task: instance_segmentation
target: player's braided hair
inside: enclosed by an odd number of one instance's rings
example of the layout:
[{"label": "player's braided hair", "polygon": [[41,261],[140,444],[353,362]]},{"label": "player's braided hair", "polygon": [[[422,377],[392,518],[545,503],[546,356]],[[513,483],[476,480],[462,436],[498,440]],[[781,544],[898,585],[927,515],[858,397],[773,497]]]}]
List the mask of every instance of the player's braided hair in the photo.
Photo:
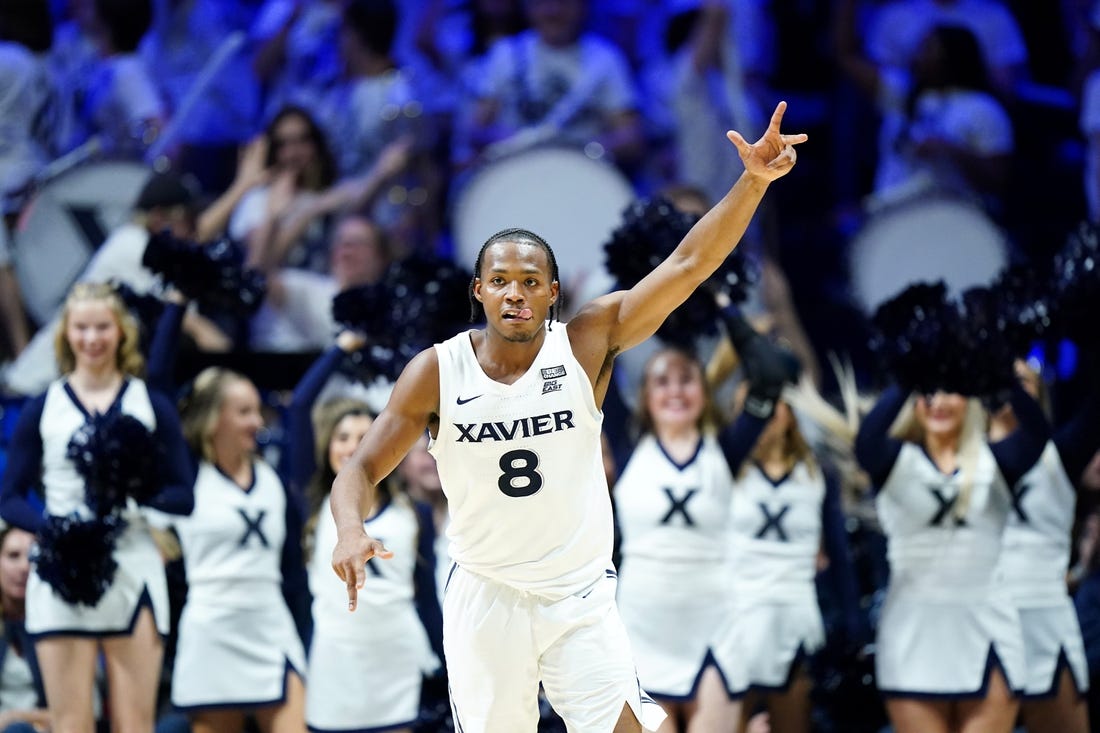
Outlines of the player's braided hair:
[{"label": "player's braided hair", "polygon": [[[480,277],[484,253],[488,247],[498,242],[504,241],[535,245],[543,249],[546,253],[550,268],[550,276],[551,282],[559,282],[559,272],[555,255],[549,244],[540,236],[528,230],[520,228],[509,228],[492,235],[482,246],[477,256],[468,292],[471,308],[470,323],[475,322],[483,312],[481,304],[474,296],[474,289],[475,281]],[[551,305],[549,316],[551,322],[556,319],[560,309],[563,297],[559,291],[559,295],[555,303]]]}]

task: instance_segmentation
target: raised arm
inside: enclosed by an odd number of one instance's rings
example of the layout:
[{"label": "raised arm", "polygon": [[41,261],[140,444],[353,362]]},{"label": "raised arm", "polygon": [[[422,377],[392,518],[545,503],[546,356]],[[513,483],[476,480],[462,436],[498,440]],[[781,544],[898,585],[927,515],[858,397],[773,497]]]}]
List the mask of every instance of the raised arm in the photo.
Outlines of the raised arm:
[{"label": "raised arm", "polygon": [[156,423],[155,436],[164,449],[164,463],[161,471],[162,483],[160,489],[147,504],[151,507],[169,514],[188,516],[194,509],[194,495],[195,467],[183,435],[178,412],[169,397],[154,391],[150,391],[150,399],[154,412]]},{"label": "raised arm", "polygon": [[990,444],[991,450],[1004,477],[1010,486],[1014,486],[1039,459],[1050,436],[1050,426],[1037,401],[1017,383],[1011,388],[1010,402],[1019,424],[1018,428],[1002,440]]},{"label": "raised arm", "polygon": [[349,598],[349,610],[355,610],[358,590],[365,583],[365,562],[375,556],[386,558],[392,556],[381,543],[367,536],[363,526],[366,507],[373,506],[376,487],[396,466],[437,417],[439,406],[439,362],[433,347],[418,354],[405,368],[396,383],[387,405],[370,427],[354,453],[341,469],[332,486],[331,505],[339,537],[333,555],[333,568],[337,575],[346,582]]},{"label": "raised arm", "polygon": [[869,474],[875,491],[884,483],[893,467],[901,450],[902,442],[889,436],[889,429],[910,395],[897,385],[892,385],[883,393],[870,413],[862,421],[855,442],[855,456],[860,465]]},{"label": "raised arm", "polygon": [[180,298],[168,300],[156,326],[150,346],[146,369],[146,383],[151,389],[168,396],[174,396],[177,387],[174,378],[180,336],[186,312],[186,303]]},{"label": "raised arm", "polygon": [[781,101],[773,114],[766,133],[754,144],[750,144],[736,131],[727,131],[727,137],[736,148],[746,169],[722,200],[696,223],[669,257],[632,288],[600,297],[583,307],[571,323],[571,336],[575,354],[601,363],[607,354],[613,356],[649,338],[673,310],[684,302],[693,291],[713,273],[739,242],[770,183],[791,171],[796,161],[795,145],[807,140],[806,134],[785,135],[780,133],[780,124],[787,105]]},{"label": "raised arm", "polygon": [[311,414],[315,403],[329,379],[339,366],[344,357],[363,346],[365,339],[357,333],[346,330],[337,335],[336,343],[326,349],[310,367],[295,387],[286,413],[286,428],[289,438],[289,446],[283,468],[285,474],[282,478],[297,492],[302,496],[316,468],[314,454],[314,434]]}]

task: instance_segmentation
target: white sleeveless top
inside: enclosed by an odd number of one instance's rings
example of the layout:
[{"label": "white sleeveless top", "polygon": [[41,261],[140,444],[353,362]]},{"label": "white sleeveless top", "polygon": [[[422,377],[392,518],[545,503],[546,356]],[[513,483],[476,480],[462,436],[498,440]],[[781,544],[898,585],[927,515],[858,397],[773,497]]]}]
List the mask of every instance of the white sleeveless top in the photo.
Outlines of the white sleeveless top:
[{"label": "white sleeveless top", "polygon": [[[403,604],[411,607],[414,596],[414,576],[418,550],[419,525],[415,508],[406,500],[392,500],[375,516],[364,522],[365,531],[372,537],[382,542],[394,554],[390,560],[372,559],[367,564],[364,586],[359,592],[359,605],[389,609]],[[337,540],[336,526],[330,508],[330,498],[326,496],[319,511],[312,555],[307,567],[310,590],[313,597],[312,610],[315,626],[324,626],[326,633],[338,634],[344,638],[373,638],[369,629],[363,628],[363,613],[353,614],[347,611],[347,587],[333,572],[330,559]]]},{"label": "white sleeveless top", "polygon": [[824,476],[820,470],[812,474],[805,463],[799,461],[788,475],[775,483],[755,464],[749,463],[734,487],[731,514],[731,562],[734,593],[736,597],[769,599],[781,601],[816,600],[814,581],[822,531],[822,510],[826,489]]},{"label": "white sleeveless top", "polygon": [[[86,423],[88,417],[67,387],[67,379],[61,378],[51,383],[46,393],[40,425],[42,445],[42,485],[44,489],[46,510],[49,515],[68,516],[75,513],[85,520],[93,518],[94,513],[86,504],[85,483],[72,460],[67,457],[68,444],[74,433]],[[155,413],[145,384],[141,379],[127,378],[118,404],[121,412],[138,420],[152,432],[156,427]],[[135,518],[136,505],[130,501],[127,519]]]},{"label": "white sleeveless top", "polygon": [[436,346],[440,376],[439,431],[429,448],[436,461],[451,516],[447,531],[452,559],[467,570],[520,590],[557,600],[586,588],[610,568],[613,536],[611,503],[603,467],[600,435],[603,415],[596,407],[591,383],[572,353],[565,325],[555,321],[529,370],[510,386],[490,379],[479,366],[468,331]]},{"label": "white sleeveless top", "polygon": [[[252,462],[254,476],[252,486],[246,491],[207,460],[201,461],[194,487],[195,503],[191,516],[173,519],[180,540],[188,585],[188,602],[203,600],[222,606],[248,608],[269,602],[272,592],[281,598],[283,544],[286,538],[286,491],[275,471],[264,461],[256,459]],[[261,587],[268,592],[267,596],[257,593]]]},{"label": "white sleeveless top", "polygon": [[638,443],[614,487],[614,499],[621,537],[622,557],[653,559],[663,564],[670,562],[723,562],[727,554],[727,531],[733,476],[716,438],[708,434],[702,435],[695,454],[681,466],[671,459],[653,434],[646,434]]},{"label": "white sleeveless top", "polygon": [[1076,493],[1053,442],[1048,442],[1039,460],[1020,480],[1013,489],[1012,506],[1005,531],[1000,566],[1002,578],[1009,587],[1015,600],[1022,606],[1043,606],[1058,602],[1066,596],[1065,574],[1069,564],[1072,527],[1075,515]]},{"label": "white sleeveless top", "polygon": [[887,538],[892,589],[906,588],[919,591],[925,598],[935,597],[962,602],[967,598],[986,598],[990,590],[999,557],[1003,532],[1011,506],[1009,491],[988,446],[983,444],[980,451],[966,514],[962,520],[955,518],[953,506],[960,489],[960,474],[945,475],[917,444],[904,443],[894,466],[876,498],[877,511]]}]

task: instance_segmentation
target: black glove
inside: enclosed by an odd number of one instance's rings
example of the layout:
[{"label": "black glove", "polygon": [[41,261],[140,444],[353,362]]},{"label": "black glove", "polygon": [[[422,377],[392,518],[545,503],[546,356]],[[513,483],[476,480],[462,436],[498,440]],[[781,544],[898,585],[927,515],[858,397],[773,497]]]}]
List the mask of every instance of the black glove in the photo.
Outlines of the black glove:
[{"label": "black glove", "polygon": [[721,315],[732,343],[740,359],[749,388],[744,408],[751,415],[765,419],[771,416],[784,384],[788,382],[797,382],[799,370],[797,359],[790,353],[773,344],[767,337],[755,331],[733,306],[721,309]]}]

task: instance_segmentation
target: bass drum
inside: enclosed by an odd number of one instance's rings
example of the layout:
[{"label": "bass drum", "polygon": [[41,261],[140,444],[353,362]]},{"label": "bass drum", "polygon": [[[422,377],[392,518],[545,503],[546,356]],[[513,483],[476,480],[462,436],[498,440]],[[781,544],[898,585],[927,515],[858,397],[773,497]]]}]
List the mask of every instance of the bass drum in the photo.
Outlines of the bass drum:
[{"label": "bass drum", "polygon": [[604,265],[604,244],[621,221],[624,209],[635,199],[634,190],[625,176],[604,160],[590,158],[580,150],[560,147],[543,147],[524,151],[490,163],[475,173],[457,195],[452,214],[452,227],[457,262],[472,268],[483,243],[496,232],[513,227],[528,229],[542,237],[552,246],[558,262],[562,287],[566,292],[565,308],[580,304],[611,289],[613,282]]},{"label": "bass drum", "polygon": [[879,305],[914,283],[944,281],[950,294],[957,295],[971,287],[988,285],[1008,262],[1006,237],[1000,228],[978,207],[968,202],[951,198],[923,197],[903,202],[874,214],[854,239],[849,250],[850,277],[853,293],[867,313],[873,313]]},{"label": "bass drum", "polygon": [[89,164],[70,170],[44,184],[34,195],[20,216],[13,235],[12,257],[27,312],[39,324],[46,324],[63,301],[69,288],[84,268],[94,252],[112,230],[129,220],[137,197],[151,174],[150,168],[136,162],[104,161]]}]

